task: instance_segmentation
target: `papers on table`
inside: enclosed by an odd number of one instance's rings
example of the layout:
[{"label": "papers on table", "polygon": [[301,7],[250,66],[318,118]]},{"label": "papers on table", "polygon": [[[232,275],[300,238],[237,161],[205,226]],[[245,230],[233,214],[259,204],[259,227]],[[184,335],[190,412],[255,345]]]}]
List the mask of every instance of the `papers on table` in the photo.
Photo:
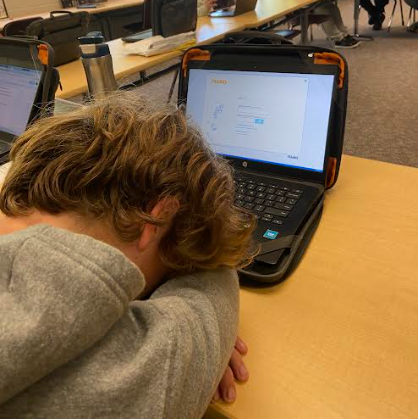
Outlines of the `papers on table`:
[{"label": "papers on table", "polygon": [[195,36],[195,32],[187,32],[189,33],[184,33],[165,38],[159,35],[133,43],[127,44],[125,48],[128,55],[140,55],[148,57],[151,56],[164,53],[188,48],[194,45],[196,41]]}]

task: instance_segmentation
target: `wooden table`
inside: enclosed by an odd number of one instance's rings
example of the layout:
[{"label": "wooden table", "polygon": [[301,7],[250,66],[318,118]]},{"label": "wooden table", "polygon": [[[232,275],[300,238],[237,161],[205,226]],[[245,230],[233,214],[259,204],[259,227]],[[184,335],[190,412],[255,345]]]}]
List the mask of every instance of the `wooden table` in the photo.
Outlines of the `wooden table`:
[{"label": "wooden table", "polygon": [[[86,11],[91,14],[101,13],[130,7],[142,5],[144,2],[144,0],[111,0],[104,3],[96,5],[99,7],[91,9],[78,9],[75,7],[63,9],[56,9],[59,10],[63,10],[76,13],[74,12]],[[25,16],[20,16],[20,17],[4,19],[0,20],[0,30],[8,23],[15,20],[19,20],[24,18],[37,17],[47,18],[51,15],[48,11],[47,13],[37,13]]]},{"label": "wooden table", "polygon": [[218,404],[210,409],[205,418],[230,417],[244,419],[331,419],[418,418],[418,169],[352,157],[344,156],[339,180],[334,189],[327,193],[322,220],[307,252],[295,273],[282,284],[266,289],[242,289],[240,334],[250,347],[246,362],[250,372],[250,381],[238,386],[238,400],[231,406]]},{"label": "wooden table", "polygon": [[[282,17],[295,10],[316,2],[318,0],[258,0],[257,6],[255,11],[231,18],[213,18],[205,17],[199,18],[196,33],[197,44],[207,44],[215,42],[223,38],[225,34],[235,31],[239,31],[259,26]],[[147,58],[139,56],[126,55],[126,45],[119,39],[109,42],[111,53],[113,58],[115,75],[117,79],[120,79],[148,69],[177,57],[181,56],[182,52],[176,51]],[[57,97],[64,98],[75,96],[87,91],[87,83],[81,61],[79,60],[59,67],[63,90],[57,92]]]},{"label": "wooden table", "polygon": [[[120,79],[162,64],[182,55],[182,51],[175,51],[150,57],[145,57],[133,55],[127,55],[126,50],[127,44],[120,39],[108,42],[113,59],[114,71],[116,78]],[[63,98],[67,98],[78,95],[87,91],[87,83],[81,59],[67,64],[58,67],[60,74],[63,90],[57,90],[57,97]],[[196,32],[196,39],[198,44],[208,44],[223,38],[226,33],[237,30],[244,30],[245,26],[241,22],[217,20],[203,17],[198,19],[198,24]]]}]

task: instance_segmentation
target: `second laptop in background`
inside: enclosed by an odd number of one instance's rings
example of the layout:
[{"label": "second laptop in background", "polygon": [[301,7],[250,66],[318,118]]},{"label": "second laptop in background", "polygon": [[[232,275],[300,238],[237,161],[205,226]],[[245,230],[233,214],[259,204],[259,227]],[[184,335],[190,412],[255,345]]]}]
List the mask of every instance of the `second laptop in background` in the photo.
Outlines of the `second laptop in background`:
[{"label": "second laptop in background", "polygon": [[237,16],[254,10],[257,4],[257,0],[236,0],[233,5],[230,6],[228,5],[224,8],[214,11],[209,14],[210,17],[228,17]]}]

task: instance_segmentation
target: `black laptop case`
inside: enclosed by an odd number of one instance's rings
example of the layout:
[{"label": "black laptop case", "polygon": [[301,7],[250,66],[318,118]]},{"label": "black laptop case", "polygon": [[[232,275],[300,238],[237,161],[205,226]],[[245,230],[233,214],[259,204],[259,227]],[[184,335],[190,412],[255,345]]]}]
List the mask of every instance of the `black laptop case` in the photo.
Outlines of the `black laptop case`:
[{"label": "black laptop case", "polygon": [[41,19],[31,23],[26,29],[26,35],[31,36],[35,36],[40,40],[49,43],[54,50],[54,65],[58,66],[76,60],[81,57],[81,51],[79,45],[78,38],[87,35],[90,19],[90,15],[87,11],[73,13],[68,11],[52,11],[49,18],[45,19]]},{"label": "black laptop case", "polygon": [[[331,137],[327,159],[326,182],[323,186],[323,190],[332,188],[337,181],[342,153],[347,104],[348,82],[348,74],[347,63],[343,56],[332,50],[311,46],[304,46],[284,44],[271,45],[271,42],[267,41],[270,45],[254,44],[216,44],[189,49],[183,57],[180,73],[179,86],[179,104],[186,104],[188,83],[188,73],[191,63],[194,68],[212,68],[217,65],[221,68],[228,67],[228,63],[233,63],[235,70],[241,61],[248,69],[248,63],[254,62],[267,62],[273,59],[278,63],[277,72],[284,71],[287,65],[293,69],[296,65],[301,67],[308,66],[334,66],[338,87],[330,123]],[[241,283],[256,285],[277,283],[283,280],[295,269],[303,255],[319,223],[322,213],[324,198],[324,193],[296,235],[290,236],[285,236],[280,240],[280,244],[286,251],[285,255],[276,266],[267,268],[264,264],[255,262],[239,272]],[[260,43],[260,37],[256,42]],[[275,241],[271,242],[273,247]]]}]

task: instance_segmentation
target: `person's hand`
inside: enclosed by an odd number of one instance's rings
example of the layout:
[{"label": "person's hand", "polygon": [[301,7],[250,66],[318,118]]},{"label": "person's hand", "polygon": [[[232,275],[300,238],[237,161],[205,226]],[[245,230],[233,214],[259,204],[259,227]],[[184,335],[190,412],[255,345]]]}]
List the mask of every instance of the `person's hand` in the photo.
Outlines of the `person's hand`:
[{"label": "person's hand", "polygon": [[247,381],[249,377],[248,371],[243,361],[243,357],[248,351],[247,345],[243,342],[241,338],[237,337],[235,345],[229,364],[226,369],[215,393],[212,400],[214,402],[220,401],[220,398],[227,403],[231,403],[235,401],[236,397],[235,379],[242,382]]},{"label": "person's hand", "polygon": [[204,3],[207,9],[209,10],[215,7],[216,7],[217,3],[217,0],[204,0]]}]

